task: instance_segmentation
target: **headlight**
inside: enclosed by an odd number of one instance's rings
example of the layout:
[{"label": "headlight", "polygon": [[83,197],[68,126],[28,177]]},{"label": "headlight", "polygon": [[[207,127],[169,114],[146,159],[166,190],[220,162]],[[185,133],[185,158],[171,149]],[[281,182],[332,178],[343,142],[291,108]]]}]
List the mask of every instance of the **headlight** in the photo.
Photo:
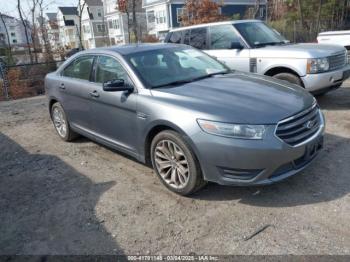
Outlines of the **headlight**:
[{"label": "headlight", "polygon": [[252,139],[256,140],[263,139],[266,129],[265,125],[250,125],[232,124],[212,121],[202,120],[197,120],[198,123],[202,130],[210,134],[229,137],[245,139]]},{"label": "headlight", "polygon": [[308,59],[307,66],[307,73],[309,74],[313,74],[323,72],[325,72],[329,70],[329,62],[328,58],[320,58],[318,59]]}]

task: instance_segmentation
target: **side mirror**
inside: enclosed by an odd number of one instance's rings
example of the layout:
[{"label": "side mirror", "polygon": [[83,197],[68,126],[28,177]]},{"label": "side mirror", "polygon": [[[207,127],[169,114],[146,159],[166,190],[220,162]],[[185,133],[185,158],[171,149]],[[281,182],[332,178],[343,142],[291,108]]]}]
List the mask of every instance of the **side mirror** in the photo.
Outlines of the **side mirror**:
[{"label": "side mirror", "polygon": [[129,91],[129,92],[133,91],[133,87],[126,84],[125,85],[125,81],[122,79],[115,79],[113,80],[108,81],[104,83],[103,84],[103,90],[107,92],[112,92],[125,91]]},{"label": "side mirror", "polygon": [[231,49],[235,49],[240,50],[244,49],[244,46],[239,42],[231,42]]}]

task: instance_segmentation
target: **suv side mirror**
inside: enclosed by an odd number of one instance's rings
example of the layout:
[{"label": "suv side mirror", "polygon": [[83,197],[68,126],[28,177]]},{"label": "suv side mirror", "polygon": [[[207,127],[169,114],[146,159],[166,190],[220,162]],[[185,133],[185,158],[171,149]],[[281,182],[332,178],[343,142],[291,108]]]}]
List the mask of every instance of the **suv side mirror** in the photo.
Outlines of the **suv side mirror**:
[{"label": "suv side mirror", "polygon": [[239,42],[231,42],[231,49],[235,49],[240,50],[244,49],[244,46]]},{"label": "suv side mirror", "polygon": [[126,84],[125,85],[125,81],[122,79],[115,79],[113,80],[108,81],[104,83],[103,84],[103,90],[107,92],[127,91],[131,92],[132,90],[133,92],[133,87]]}]

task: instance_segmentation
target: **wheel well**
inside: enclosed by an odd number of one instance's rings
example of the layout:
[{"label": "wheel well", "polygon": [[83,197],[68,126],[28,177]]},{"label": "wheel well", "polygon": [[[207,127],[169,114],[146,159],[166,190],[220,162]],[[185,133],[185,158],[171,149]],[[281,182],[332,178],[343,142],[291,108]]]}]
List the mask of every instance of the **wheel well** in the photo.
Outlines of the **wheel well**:
[{"label": "wheel well", "polygon": [[151,162],[150,149],[153,138],[158,134],[163,131],[168,130],[177,131],[172,128],[168,126],[164,125],[160,125],[153,127],[149,132],[146,138],[145,143],[145,148],[144,146],[145,154],[145,160],[146,164],[151,166],[152,164]]},{"label": "wheel well", "polygon": [[54,103],[59,102],[57,100],[53,99],[51,99],[49,103],[49,108],[50,114],[51,116],[51,109]]},{"label": "wheel well", "polygon": [[280,73],[290,73],[294,75],[299,77],[298,73],[297,73],[293,70],[286,67],[278,67],[270,69],[264,74],[268,76],[273,76]]}]

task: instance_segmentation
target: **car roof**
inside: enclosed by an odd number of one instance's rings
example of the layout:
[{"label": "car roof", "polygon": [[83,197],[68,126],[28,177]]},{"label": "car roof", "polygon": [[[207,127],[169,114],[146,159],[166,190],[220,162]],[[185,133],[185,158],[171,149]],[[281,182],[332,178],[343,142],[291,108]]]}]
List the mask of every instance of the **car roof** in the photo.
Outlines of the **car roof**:
[{"label": "car roof", "polygon": [[[121,55],[128,55],[133,53],[137,53],[139,52],[157,50],[162,49],[173,48],[186,45],[173,44],[163,43],[143,43],[141,44],[130,44],[122,45],[107,47],[96,48],[83,51],[79,54],[97,53],[95,52],[102,53],[105,51],[110,52],[115,52],[120,54]],[[190,46],[186,46],[188,48]]]},{"label": "car roof", "polygon": [[247,23],[252,22],[264,22],[260,20],[229,20],[231,21],[226,21],[210,23],[200,24],[191,26],[176,28],[169,31],[172,32],[181,31],[183,30],[197,28],[212,26],[220,25],[233,24]]}]

